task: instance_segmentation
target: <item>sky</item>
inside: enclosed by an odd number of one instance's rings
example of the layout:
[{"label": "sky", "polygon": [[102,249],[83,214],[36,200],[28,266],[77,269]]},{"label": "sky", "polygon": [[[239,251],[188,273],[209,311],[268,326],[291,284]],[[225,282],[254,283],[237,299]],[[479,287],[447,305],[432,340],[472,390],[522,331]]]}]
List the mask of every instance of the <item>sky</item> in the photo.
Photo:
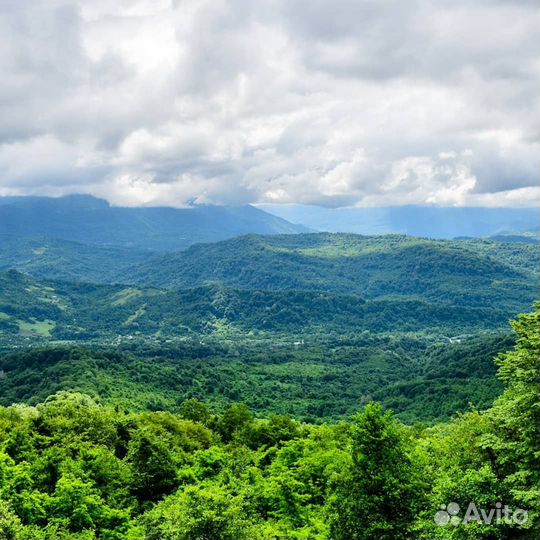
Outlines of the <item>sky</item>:
[{"label": "sky", "polygon": [[0,195],[92,193],[119,205],[158,205],[183,206],[191,204],[299,203],[330,207],[429,204],[449,206],[536,206],[540,200],[539,171],[539,12],[536,0],[95,0],[1,0],[0,11]]}]

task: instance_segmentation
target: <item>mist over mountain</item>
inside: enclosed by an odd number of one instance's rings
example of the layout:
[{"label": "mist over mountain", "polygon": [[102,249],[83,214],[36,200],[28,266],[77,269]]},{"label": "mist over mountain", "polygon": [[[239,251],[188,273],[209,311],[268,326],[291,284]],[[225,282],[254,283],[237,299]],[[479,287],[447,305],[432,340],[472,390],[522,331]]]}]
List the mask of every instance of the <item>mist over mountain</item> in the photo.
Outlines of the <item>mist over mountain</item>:
[{"label": "mist over mountain", "polygon": [[536,208],[510,208],[415,206],[351,208],[327,208],[305,205],[260,205],[259,208],[294,223],[301,223],[306,226],[320,231],[335,232],[349,232],[369,235],[394,233],[422,237],[448,239],[465,236],[472,237],[487,237],[504,233],[527,232],[538,229],[540,222],[540,214]]},{"label": "mist over mountain", "polygon": [[40,197],[0,197],[0,233],[27,237],[38,236],[105,246],[132,247],[162,251],[183,249],[196,242],[211,242],[249,233],[264,234],[276,234],[306,232],[306,227],[291,224],[285,220],[249,205],[239,206],[195,206],[187,208],[153,207],[112,207],[107,201],[87,195],[72,195],[58,198]]}]

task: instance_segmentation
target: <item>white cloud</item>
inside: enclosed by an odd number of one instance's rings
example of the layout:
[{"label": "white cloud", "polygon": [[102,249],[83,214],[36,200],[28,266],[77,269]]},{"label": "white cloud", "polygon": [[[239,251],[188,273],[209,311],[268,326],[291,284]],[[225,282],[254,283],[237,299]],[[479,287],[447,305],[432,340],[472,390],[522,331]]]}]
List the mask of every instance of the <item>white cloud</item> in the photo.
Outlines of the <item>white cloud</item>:
[{"label": "white cloud", "polygon": [[503,0],[413,0],[404,3],[397,0],[272,0],[256,3],[245,0],[36,0],[31,3],[6,0],[0,6],[0,66],[4,77],[0,90],[0,193],[37,193],[92,192],[119,204],[167,204],[180,206],[191,200],[214,203],[270,202],[339,205],[435,204],[462,205],[536,205],[539,199],[537,90],[538,56],[537,29],[539,18],[536,2]]}]

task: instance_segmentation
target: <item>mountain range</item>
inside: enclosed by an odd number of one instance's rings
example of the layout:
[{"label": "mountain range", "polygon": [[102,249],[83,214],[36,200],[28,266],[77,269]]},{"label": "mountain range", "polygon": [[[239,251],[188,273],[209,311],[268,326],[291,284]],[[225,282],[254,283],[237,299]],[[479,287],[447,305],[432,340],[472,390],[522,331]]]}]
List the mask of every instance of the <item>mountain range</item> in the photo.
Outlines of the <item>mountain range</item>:
[{"label": "mountain range", "polygon": [[0,198],[0,351],[28,351],[0,360],[0,379],[5,403],[16,401],[34,402],[60,390],[79,390],[129,408],[175,410],[183,400],[194,396],[221,406],[232,401],[244,401],[259,412],[297,413],[305,419],[342,418],[370,399],[379,400],[410,421],[443,419],[470,406],[487,407],[500,390],[491,356],[509,347],[508,320],[529,309],[537,298],[540,257],[534,234],[499,234],[493,238],[428,239],[399,234],[374,235],[316,232],[253,207],[119,208],[87,195],[59,198]]},{"label": "mountain range", "polygon": [[291,234],[320,231],[327,232],[348,232],[366,235],[399,234],[436,239],[450,239],[458,237],[496,237],[497,241],[532,243],[538,243],[540,230],[540,215],[535,208],[464,208],[425,206],[412,206],[377,208],[341,208],[335,209],[298,205],[222,206],[200,205],[184,208],[156,207],[125,207],[111,206],[107,201],[88,195],[71,195],[63,197],[0,197],[0,234],[21,237],[42,237],[108,247],[124,247],[156,251],[177,251],[199,242],[213,242],[247,234]]},{"label": "mountain range", "polygon": [[447,241],[419,239],[396,235],[370,237],[348,234],[311,234],[262,236],[250,235],[208,244],[197,244],[183,251],[163,255],[135,252],[128,258],[129,249],[86,246],[69,242],[34,239],[25,244],[32,254],[24,252],[18,263],[13,249],[11,261],[3,264],[26,272],[11,270],[0,274],[0,328],[6,341],[13,344],[26,340],[49,341],[112,339],[118,336],[135,336],[158,339],[202,334],[216,336],[247,336],[254,333],[312,336],[346,335],[361,332],[422,332],[440,336],[505,328],[509,318],[529,308],[538,296],[538,252],[534,246],[481,240]]},{"label": "mountain range", "polygon": [[523,241],[523,233],[528,233],[528,242],[538,241],[540,230],[540,213],[537,208],[501,208],[471,207],[409,206],[370,208],[327,208],[305,205],[267,205],[258,206],[266,211],[294,223],[300,223],[315,230],[331,232],[348,232],[371,235],[377,235],[395,233],[428,238],[450,239],[458,237],[488,237],[496,235],[500,237],[515,236],[509,241]]},{"label": "mountain range", "polygon": [[249,233],[264,234],[280,234],[306,232],[308,228],[290,223],[283,219],[249,205],[239,206],[195,206],[187,208],[152,207],[138,207],[132,208],[111,206],[107,201],[87,195],[73,195],[59,198],[41,197],[0,197],[0,230],[2,234],[24,237],[39,236],[109,247],[130,247],[158,251],[171,251],[183,249],[196,242],[211,242]]}]

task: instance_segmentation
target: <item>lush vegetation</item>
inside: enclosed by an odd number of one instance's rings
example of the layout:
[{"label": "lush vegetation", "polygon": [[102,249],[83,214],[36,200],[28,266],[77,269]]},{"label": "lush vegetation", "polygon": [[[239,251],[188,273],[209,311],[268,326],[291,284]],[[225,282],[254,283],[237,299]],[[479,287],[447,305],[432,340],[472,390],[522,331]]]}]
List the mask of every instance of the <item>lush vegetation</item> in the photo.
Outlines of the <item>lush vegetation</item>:
[{"label": "lush vegetation", "polygon": [[348,418],[361,405],[375,399],[395,411],[399,418],[409,422],[446,420],[457,412],[466,410],[472,405],[485,409],[502,390],[491,358],[512,345],[511,338],[497,337],[474,338],[461,343],[435,342],[429,343],[419,339],[365,335],[354,340],[340,340],[299,344],[281,343],[274,347],[264,340],[260,343],[211,341],[204,345],[194,340],[164,345],[132,342],[122,346],[125,352],[76,348],[32,350],[0,357],[1,381],[0,404],[7,405],[18,401],[36,404],[60,390],[74,390],[90,395],[104,403],[121,406],[130,410],[166,410],[177,413],[183,401],[190,398],[207,401],[215,410],[223,410],[230,402],[245,402],[257,416],[267,416],[273,413],[288,414],[311,423]]},{"label": "lush vegetation", "polygon": [[321,291],[327,294],[355,294],[367,300],[380,299],[419,299],[444,305],[499,308],[516,311],[527,309],[539,294],[536,285],[540,260],[537,247],[532,245],[490,242],[481,240],[467,241],[437,241],[394,235],[371,237],[348,234],[303,234],[299,235],[259,236],[251,235],[212,244],[200,244],[178,253],[164,255],[135,269],[130,278],[142,284],[178,288],[196,287],[212,284],[251,290]]},{"label": "lush vegetation", "polygon": [[108,247],[96,246],[44,237],[28,237],[0,234],[0,272],[15,269],[38,278],[67,280],[73,282],[112,283],[123,280],[118,278],[125,275],[131,268],[155,257],[155,253],[131,248]]},{"label": "lush vegetation", "polygon": [[[516,348],[498,357],[499,377],[506,389],[486,412],[470,411],[443,425],[406,427],[375,403],[369,403],[348,422],[317,425],[301,423],[281,414],[258,420],[244,404],[231,404],[220,412],[195,399],[184,399],[176,412],[129,412],[119,405],[104,405],[80,393],[57,393],[36,406],[16,405],[0,409],[0,537],[16,540],[57,538],[148,539],[358,539],[367,540],[444,539],[475,540],[536,539],[540,533],[537,504],[540,482],[538,442],[540,438],[539,370],[540,362],[539,311],[521,317],[514,325],[517,336]],[[461,520],[471,502],[493,519],[441,526],[433,520],[443,505],[453,513],[459,504]],[[513,510],[519,508],[529,511],[527,522],[499,521],[494,516],[499,501]],[[20,359],[31,369],[31,355]]]},{"label": "lush vegetation", "polygon": [[354,335],[361,331],[377,333],[421,332],[450,337],[465,333],[504,328],[511,313],[509,307],[469,307],[432,303],[417,299],[385,299],[366,301],[357,296],[332,294],[312,291],[255,291],[228,289],[221,286],[212,286],[174,291],[115,285],[98,285],[35,280],[16,271],[0,274],[0,329],[2,333],[2,346],[59,340],[113,339],[131,336],[143,336],[154,339],[197,336],[201,334],[219,336],[271,335],[286,334],[297,340],[314,335]]},{"label": "lush vegetation", "polygon": [[348,234],[313,234],[266,236],[247,236],[212,244],[199,244],[184,251],[160,256],[133,248],[117,248],[88,245],[46,238],[27,238],[5,234],[0,237],[0,270],[18,269],[39,278],[52,278],[70,282],[123,283],[181,289],[215,285],[238,289],[273,291],[316,291],[331,295],[355,295],[367,300],[382,299],[410,299],[471,307],[498,307],[515,312],[525,309],[536,297],[538,291],[535,286],[540,260],[538,249],[532,245],[481,240],[437,241],[394,235],[371,237]]},{"label": "lush vegetation", "polygon": [[[184,241],[175,230],[188,216],[208,225],[215,210],[200,208],[194,213],[113,209],[89,197],[75,203],[92,227],[73,232],[78,216],[60,201],[8,201],[0,216],[18,227],[20,236],[3,235],[0,251],[0,393],[0,539],[260,539],[473,540],[533,539],[539,530],[534,498],[538,496],[538,311],[515,322],[518,343],[507,331],[507,320],[530,307],[537,295],[539,253],[533,244],[479,240],[437,241],[394,235],[379,237],[339,234],[248,236],[162,255],[128,246],[130,234],[140,234],[142,247],[150,247],[154,234],[164,235],[160,250]],[[530,520],[521,528],[513,522],[440,527],[433,521],[442,504],[458,503],[464,512],[470,501],[487,510],[499,502],[530,511]],[[30,235],[34,225],[13,218],[24,214],[49,216],[58,237],[93,242],[94,246]],[[248,209],[227,209],[224,214],[247,220],[262,218]],[[492,359],[499,355],[499,378]],[[266,228],[284,225],[263,220]]]}]

